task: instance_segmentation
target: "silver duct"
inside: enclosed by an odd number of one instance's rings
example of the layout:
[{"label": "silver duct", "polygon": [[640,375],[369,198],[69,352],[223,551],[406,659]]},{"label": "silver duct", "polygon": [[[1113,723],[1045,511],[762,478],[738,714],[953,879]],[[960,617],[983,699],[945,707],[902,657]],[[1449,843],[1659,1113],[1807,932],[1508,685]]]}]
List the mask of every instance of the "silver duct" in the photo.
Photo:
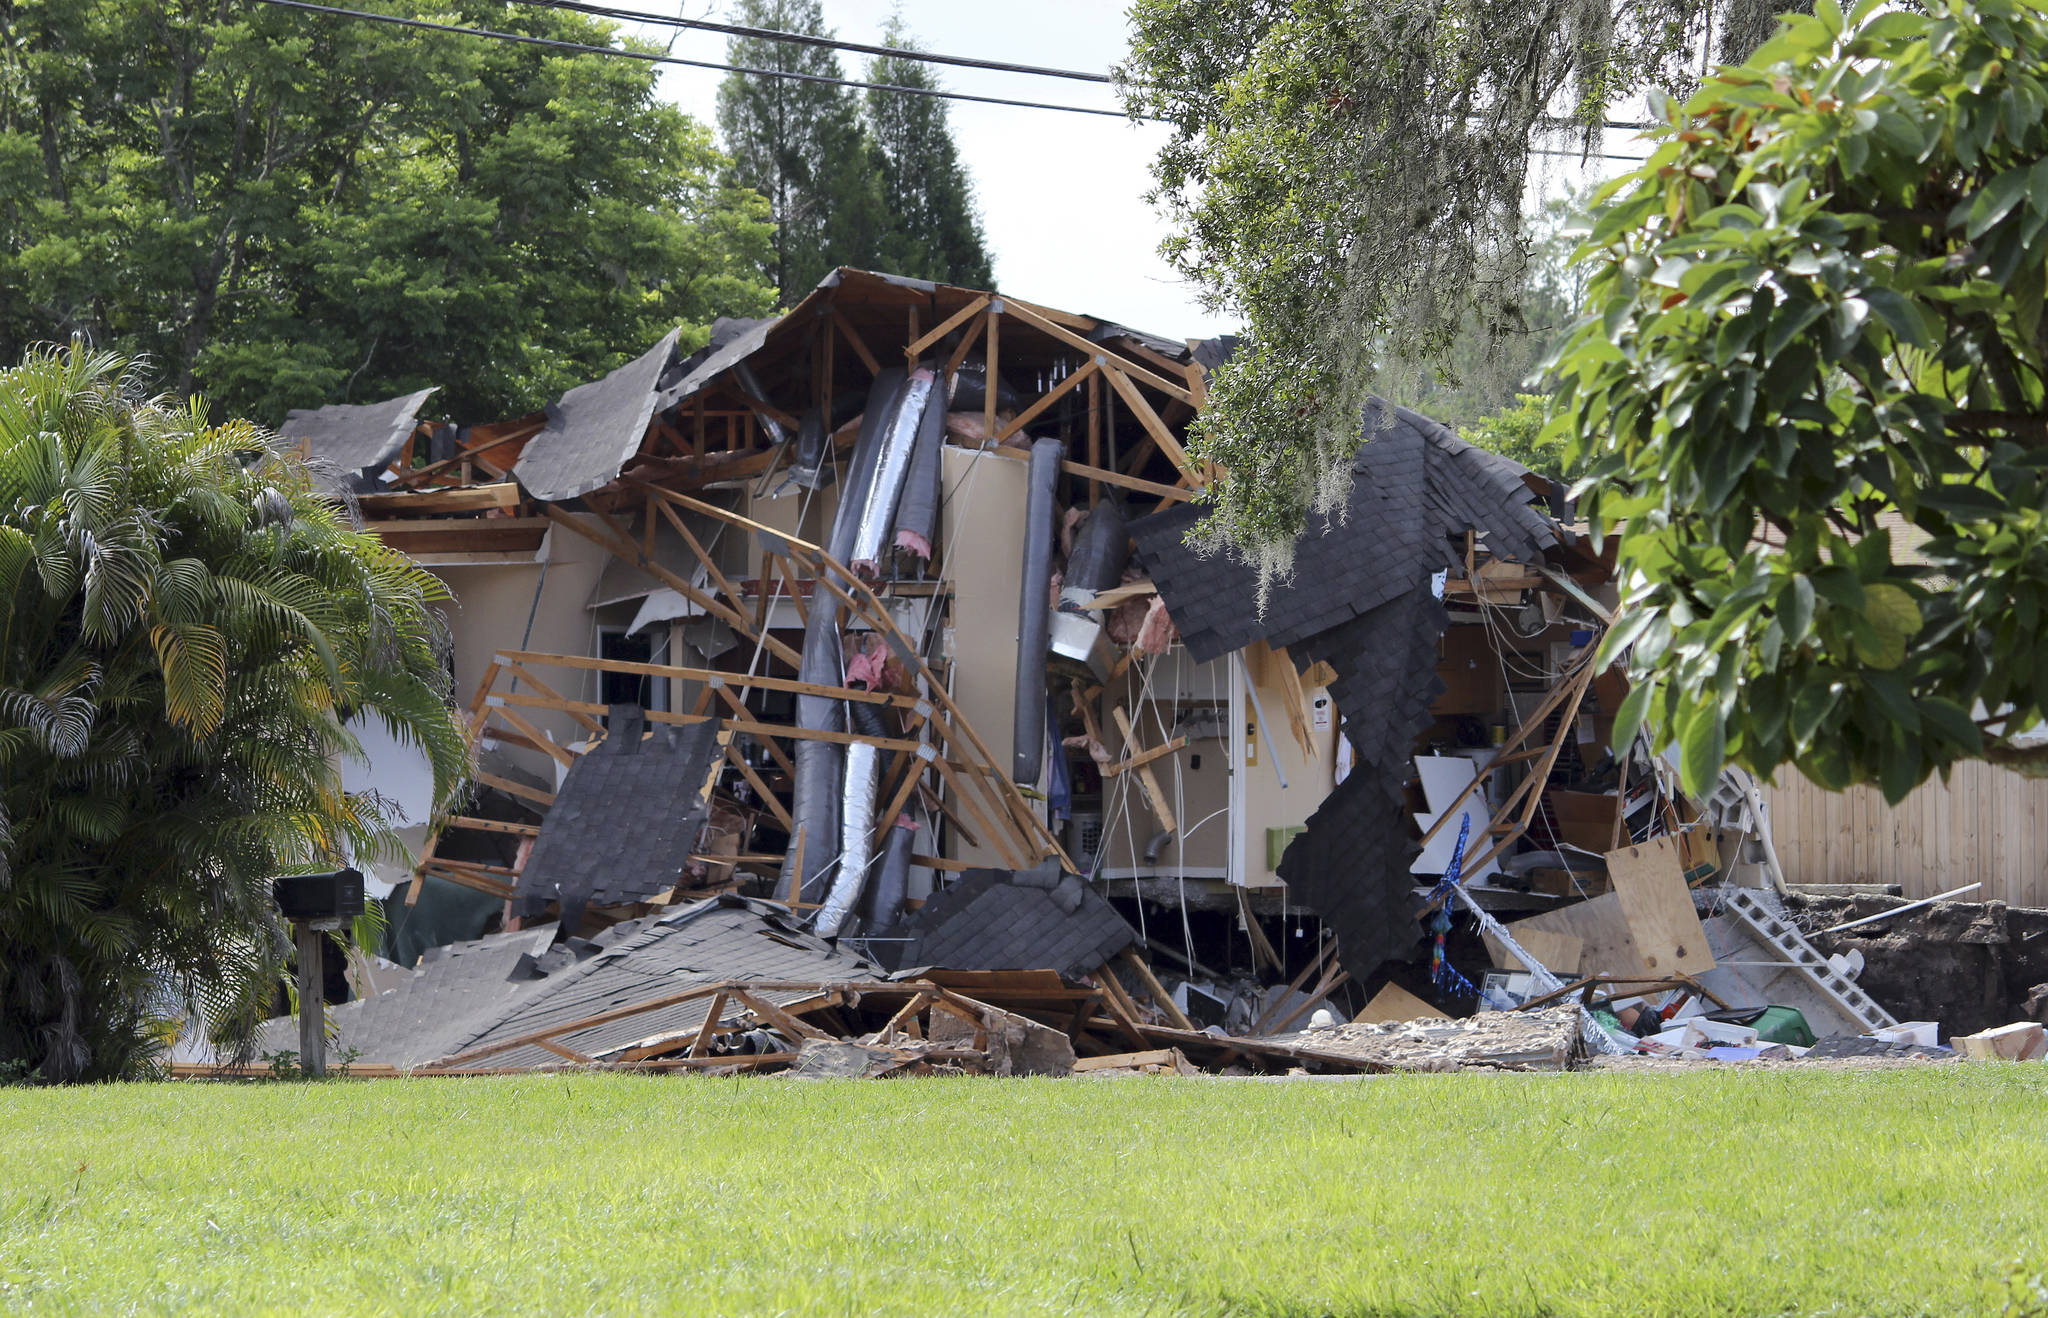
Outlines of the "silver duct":
[{"label": "silver duct", "polygon": [[1036,782],[1042,770],[1047,721],[1046,672],[1050,625],[1050,581],[1055,535],[1057,485],[1065,446],[1057,439],[1045,438],[1034,442],[1030,455],[1019,623],[1019,641],[1014,710],[1013,781],[1028,785]]},{"label": "silver duct", "polygon": [[922,368],[909,377],[890,418],[876,473],[866,492],[849,564],[854,571],[868,577],[878,573],[882,551],[888,543],[898,501],[910,466],[925,408],[932,395],[934,380],[932,372]]}]

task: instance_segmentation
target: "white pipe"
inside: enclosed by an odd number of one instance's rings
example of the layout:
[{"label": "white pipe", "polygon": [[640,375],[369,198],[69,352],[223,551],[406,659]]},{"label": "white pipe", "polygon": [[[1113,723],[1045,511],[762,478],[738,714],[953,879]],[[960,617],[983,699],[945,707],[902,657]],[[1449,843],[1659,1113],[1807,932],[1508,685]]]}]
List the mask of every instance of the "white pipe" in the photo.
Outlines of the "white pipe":
[{"label": "white pipe", "polygon": [[1928,898],[1917,900],[1887,911],[1820,930],[1820,934],[1830,934],[1872,923],[1935,904],[1941,901],[1950,899],[1983,886],[1980,880]]}]

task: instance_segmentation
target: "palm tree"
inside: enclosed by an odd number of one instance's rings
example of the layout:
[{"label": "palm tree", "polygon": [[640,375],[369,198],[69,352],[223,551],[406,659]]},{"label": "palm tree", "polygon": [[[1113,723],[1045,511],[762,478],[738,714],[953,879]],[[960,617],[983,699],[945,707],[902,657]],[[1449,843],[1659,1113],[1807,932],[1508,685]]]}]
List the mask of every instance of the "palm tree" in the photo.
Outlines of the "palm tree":
[{"label": "palm tree", "polygon": [[338,765],[360,750],[343,720],[370,712],[428,756],[440,801],[449,801],[467,776],[466,745],[448,704],[439,583],[395,549],[353,529],[346,510],[316,494],[301,463],[248,423],[208,424],[204,404],[145,397],[130,363],[77,346],[39,351],[0,375],[0,1066],[59,1082],[130,1075],[147,1068],[163,1033],[165,995],[200,1005],[223,1039],[244,1038],[268,1009],[288,948],[268,887],[278,873],[394,854],[399,844],[377,798],[343,794]]}]

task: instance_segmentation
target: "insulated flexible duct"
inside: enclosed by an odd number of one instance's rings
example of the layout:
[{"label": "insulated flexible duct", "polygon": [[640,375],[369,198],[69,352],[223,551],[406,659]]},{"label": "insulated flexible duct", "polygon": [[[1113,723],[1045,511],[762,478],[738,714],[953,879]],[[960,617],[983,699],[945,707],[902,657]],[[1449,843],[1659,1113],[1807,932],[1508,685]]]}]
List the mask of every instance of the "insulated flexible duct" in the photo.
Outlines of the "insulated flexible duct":
[{"label": "insulated flexible duct", "polygon": [[879,572],[880,558],[891,529],[927,405],[933,392],[934,377],[929,370],[920,369],[910,376],[891,413],[875,475],[866,490],[849,566],[860,575],[872,577]]},{"label": "insulated flexible duct", "polygon": [[[820,901],[832,873],[840,841],[842,748],[833,742],[799,738],[794,749],[793,837],[782,871],[785,884],[801,851],[801,893],[805,901]],[[840,487],[841,498],[826,548],[837,561],[844,562],[851,548],[865,491],[872,479],[892,406],[905,382],[905,371],[891,367],[876,377],[855,449]],[[843,682],[843,659],[840,633],[825,591],[808,615],[800,672],[801,680],[835,688]],[[843,703],[830,697],[804,694],[797,697],[797,725],[815,731],[844,731]]]},{"label": "insulated flexible duct", "polygon": [[945,439],[947,404],[942,391],[935,385],[927,402],[917,434],[912,461],[895,517],[895,545],[925,562],[931,560],[942,496],[942,455]]},{"label": "insulated flexible duct", "polygon": [[1041,774],[1046,733],[1046,672],[1050,625],[1050,581],[1055,534],[1057,484],[1065,446],[1057,439],[1045,438],[1034,442],[1030,455],[1019,623],[1019,644],[1014,707],[1013,781],[1033,785]]},{"label": "insulated flexible duct", "polygon": [[1077,531],[1064,574],[1064,588],[1083,590],[1091,595],[1117,586],[1129,557],[1130,539],[1123,507],[1118,499],[1107,496],[1087,514]]},{"label": "insulated flexible duct", "polygon": [[[820,937],[835,938],[851,912],[864,885],[873,855],[873,832],[881,751],[871,744],[857,742],[846,746],[844,789],[841,811],[838,868],[818,915],[815,930]],[[881,737],[888,735],[879,706],[865,702],[848,702],[853,730],[868,736]]]},{"label": "insulated flexible duct", "polygon": [[791,477],[798,486],[809,489],[824,488],[832,483],[833,473],[827,462],[829,436],[825,417],[819,409],[813,408],[805,413],[800,420],[794,459],[791,468]]},{"label": "insulated flexible duct", "polygon": [[877,873],[875,884],[870,888],[867,908],[869,925],[875,929],[886,929],[895,923],[908,892],[908,880],[914,849],[917,826],[908,815],[900,815],[886,838],[883,857]]}]

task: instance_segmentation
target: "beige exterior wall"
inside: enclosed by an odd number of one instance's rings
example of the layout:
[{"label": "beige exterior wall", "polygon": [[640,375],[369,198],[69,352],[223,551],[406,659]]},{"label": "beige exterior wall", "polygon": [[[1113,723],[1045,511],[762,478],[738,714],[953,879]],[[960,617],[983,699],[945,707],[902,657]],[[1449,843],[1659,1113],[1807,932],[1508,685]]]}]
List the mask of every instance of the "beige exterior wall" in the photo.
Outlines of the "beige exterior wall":
[{"label": "beige exterior wall", "polygon": [[1790,768],[1780,771],[1777,784],[1763,789],[1781,865],[1792,883],[1897,883],[1907,898],[1927,897],[1979,880],[1984,886],[1962,900],[2001,900],[2017,906],[2048,908],[2048,781],[2029,779],[1980,761],[1957,764],[1946,786],[1937,777],[1919,787],[1896,807],[1887,806],[1878,790],[1862,786],[1838,793],[1825,790]]},{"label": "beige exterior wall", "polygon": [[1229,662],[1223,659],[1206,665],[1192,664],[1185,649],[1177,647],[1152,662],[1141,660],[1104,691],[1097,716],[1111,760],[1123,759],[1131,749],[1120,735],[1113,711],[1121,706],[1132,721],[1139,750],[1162,746],[1179,734],[1189,736],[1189,745],[1148,765],[1178,828],[1173,838],[1161,846],[1155,861],[1146,863],[1143,851],[1164,826],[1141,792],[1142,775],[1129,773],[1104,780],[1105,872],[1115,877],[1164,875],[1222,879],[1229,876],[1231,768]]},{"label": "beige exterior wall", "polygon": [[[465,709],[497,652],[517,649],[587,656],[595,650],[595,626],[588,604],[609,555],[596,544],[557,527],[550,529],[544,550],[549,560],[544,585],[540,562],[434,566],[429,569],[447,585],[454,598],[443,605],[454,639],[454,697]],[[581,729],[567,714],[529,708],[520,714],[565,745],[580,739]],[[597,674],[555,671],[542,675],[564,698],[595,700]],[[507,749],[522,766],[551,779],[554,767],[543,755]],[[530,639],[526,638],[529,612],[533,619]]]},{"label": "beige exterior wall", "polygon": [[1258,735],[1258,710],[1247,700],[1243,712],[1247,727],[1237,730],[1246,758],[1241,862],[1237,874],[1239,881],[1254,887],[1283,886],[1268,863],[1267,830],[1301,826],[1335,787],[1336,722],[1333,702],[1328,702],[1330,728],[1316,729],[1314,703],[1321,690],[1303,689],[1299,711],[1315,753],[1312,758],[1296,737],[1288,712],[1294,698],[1275,670],[1277,664],[1290,662],[1277,656],[1254,675],[1254,665],[1245,666],[1247,677],[1262,677],[1256,688],[1266,719],[1263,736]]}]

